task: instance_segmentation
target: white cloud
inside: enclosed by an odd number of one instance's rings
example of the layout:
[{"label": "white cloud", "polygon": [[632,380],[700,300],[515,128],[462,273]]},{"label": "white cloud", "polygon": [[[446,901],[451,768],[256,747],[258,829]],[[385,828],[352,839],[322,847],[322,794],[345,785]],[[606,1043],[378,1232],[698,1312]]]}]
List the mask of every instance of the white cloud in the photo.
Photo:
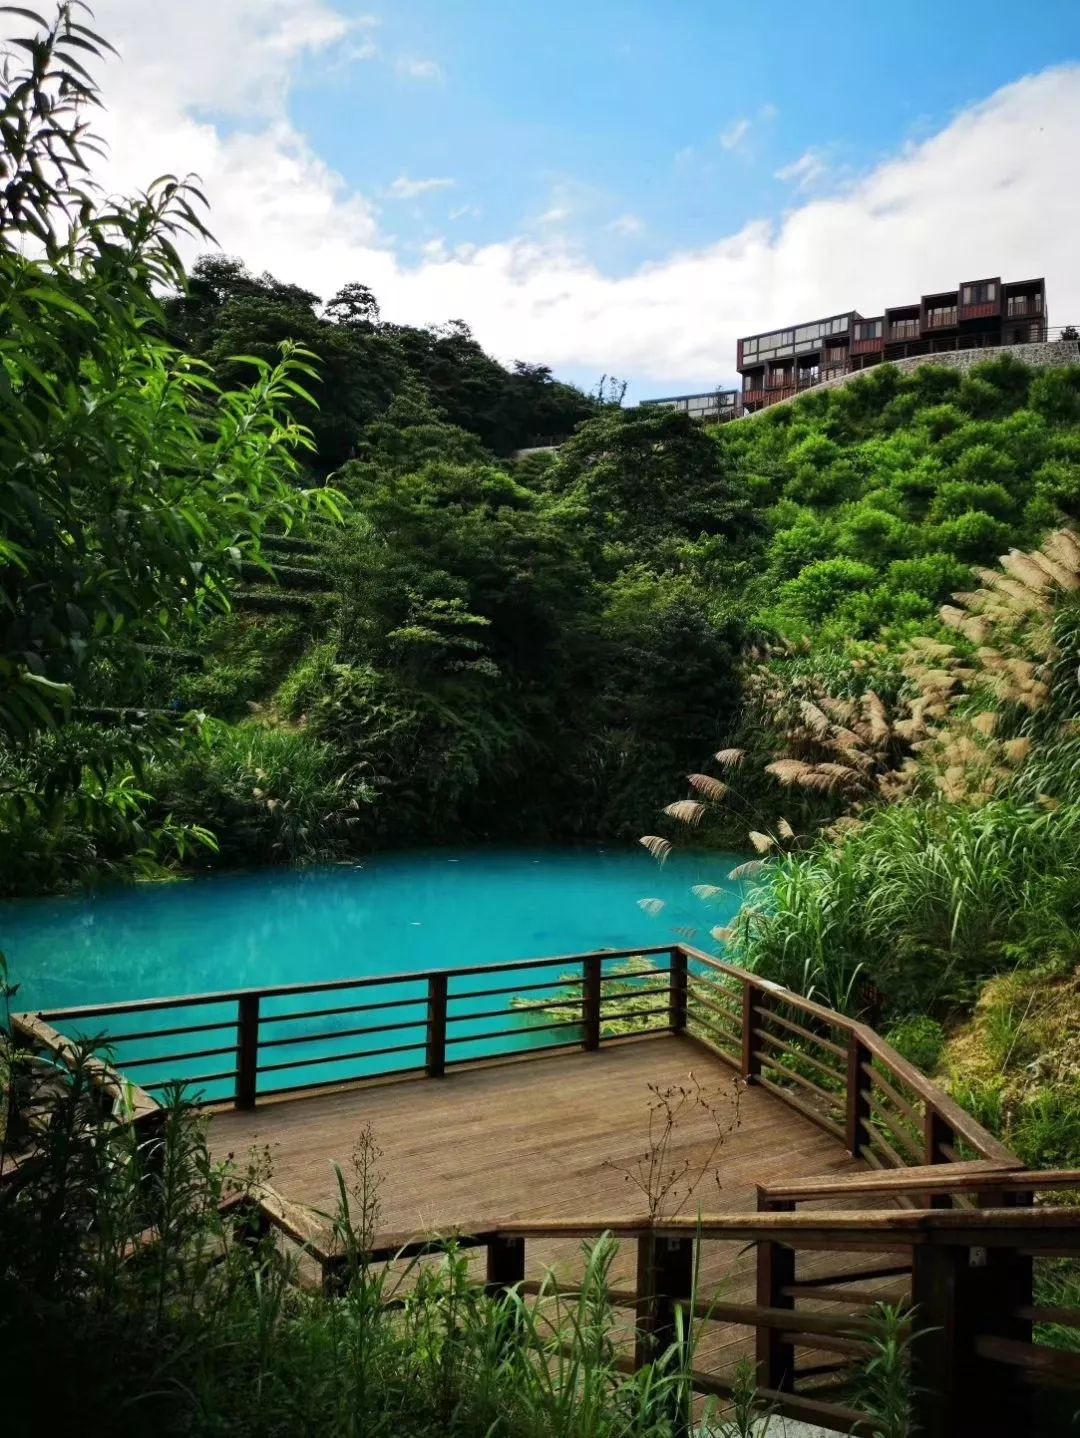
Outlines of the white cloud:
[{"label": "white cloud", "polygon": [[628,213],[614,219],[607,224],[606,228],[613,233],[624,236],[628,236],[639,233],[644,229],[644,222],[640,217]]},{"label": "white cloud", "polygon": [[346,52],[346,56],[349,61],[360,61],[373,60],[379,57],[380,52],[377,43],[370,39],[365,39],[354,42]]},{"label": "white cloud", "polygon": [[482,214],[482,208],[476,205],[462,205],[451,208],[448,214],[448,218],[451,222],[455,222],[463,218],[480,218]]},{"label": "white cloud", "polygon": [[[161,122],[166,107],[174,113],[180,104],[189,112],[204,109],[233,116],[264,117],[279,114],[284,105],[294,64],[308,56],[323,53],[333,60],[342,49],[368,43],[364,36],[372,28],[372,16],[349,19],[324,0],[186,0],[183,5],[166,4],[161,0],[94,0],[94,28],[115,45],[125,63],[108,67],[105,98],[115,113],[136,94],[149,106],[146,130]],[[135,116],[127,115],[140,132],[144,127]]]},{"label": "white cloud", "polygon": [[539,215],[536,223],[543,225],[559,224],[570,218],[571,211],[567,207],[560,205],[554,205]]},{"label": "white cloud", "polygon": [[782,182],[793,183],[798,191],[802,191],[812,187],[828,173],[828,165],[821,153],[810,148],[794,161],[774,172],[774,177]]},{"label": "white cloud", "polygon": [[409,57],[401,57],[397,62],[396,66],[398,73],[408,78],[424,81],[440,81],[443,77],[442,67],[434,60]]},{"label": "white cloud", "polygon": [[748,118],[742,117],[731,123],[719,136],[719,142],[722,148],[729,151],[738,149],[742,145],[749,133],[752,121]]},{"label": "white cloud", "polygon": [[[1080,222],[1080,191],[1062,180],[1073,172],[1080,121],[1080,65],[1063,66],[1021,79],[962,112],[932,136],[903,148],[839,191],[799,197],[780,220],[758,219],[693,249],[674,251],[622,276],[603,272],[598,261],[548,230],[406,261],[404,244],[379,230],[373,205],[326,165],[289,119],[289,84],[298,63],[331,62],[352,33],[348,22],[323,0],[191,0],[183,7],[145,4],[145,0],[97,0],[97,26],[121,47],[128,61],[108,66],[104,79],[110,110],[102,122],[114,149],[105,179],[127,190],[166,170],[198,170],[213,204],[212,226],[223,249],[327,296],[351,279],[371,285],[387,319],[424,324],[460,314],[489,349],[508,359],[521,354],[562,371],[628,374],[644,389],[695,388],[733,376],[735,337],[856,305],[866,314],[981,274],[1023,277],[1046,274],[1052,320],[1080,322],[1080,276],[1073,253]],[[235,119],[226,129],[206,118],[226,109]]]},{"label": "white cloud", "polygon": [[395,179],[388,188],[389,195],[399,199],[409,199],[436,191],[451,188],[457,183],[453,178],[436,178],[412,179],[403,174]]}]

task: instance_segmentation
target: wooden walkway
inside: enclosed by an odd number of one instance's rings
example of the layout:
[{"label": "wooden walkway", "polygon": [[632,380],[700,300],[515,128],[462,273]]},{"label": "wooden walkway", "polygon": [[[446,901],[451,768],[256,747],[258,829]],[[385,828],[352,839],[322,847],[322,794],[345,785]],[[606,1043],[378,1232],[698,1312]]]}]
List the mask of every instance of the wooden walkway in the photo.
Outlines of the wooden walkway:
[{"label": "wooden walkway", "polygon": [[[216,1158],[230,1153],[241,1163],[250,1149],[268,1147],[273,1167],[270,1182],[280,1194],[326,1213],[336,1208],[335,1161],[349,1174],[350,1157],[362,1125],[369,1122],[383,1151],[380,1232],[425,1235],[522,1219],[561,1218],[571,1214],[619,1217],[642,1213],[647,1202],[616,1166],[630,1166],[646,1149],[650,1086],[683,1083],[691,1071],[727,1113],[730,1099],[738,1095],[738,1124],[724,1140],[713,1177],[704,1179],[683,1212],[755,1211],[757,1185],[830,1173],[838,1176],[865,1170],[839,1143],[761,1087],[743,1087],[733,1069],[692,1039],[666,1035],[611,1045],[598,1052],[563,1054],[459,1071],[439,1080],[419,1079],[260,1104],[252,1111],[221,1110],[210,1120],[210,1143]],[[751,1303],[755,1294],[755,1256],[743,1243],[715,1241],[702,1245],[700,1293]],[[754,1336],[744,1325],[708,1324],[702,1330],[699,1361],[710,1373],[730,1377],[736,1360],[753,1356]],[[552,1270],[562,1283],[573,1284],[584,1265],[579,1239],[549,1239],[528,1245],[527,1276],[535,1280]],[[673,1165],[701,1162],[712,1146],[710,1120],[700,1113],[681,1125],[670,1155]],[[614,1289],[634,1288],[636,1252],[630,1241],[622,1245],[610,1273]],[[801,1275],[861,1268],[860,1257],[826,1254],[805,1260]]]},{"label": "wooden walkway", "polygon": [[[571,1290],[583,1264],[581,1245],[608,1228],[622,1246],[609,1274],[627,1366],[641,1366],[652,1342],[671,1342],[681,1314],[694,1313],[696,1393],[724,1394],[739,1358],[756,1357],[760,1393],[782,1413],[848,1431],[863,1426],[863,1416],[845,1406],[842,1384],[864,1357],[866,1307],[885,1295],[928,1314],[927,1336],[915,1351],[918,1423],[930,1438],[985,1438],[1000,1431],[1037,1431],[1007,1415],[1024,1411],[1025,1370],[1054,1382],[1080,1383],[1077,1356],[1048,1349],[1033,1328],[1041,1320],[1080,1328],[1080,1310],[1035,1307],[1032,1255],[1076,1254],[1080,1216],[1033,1202],[1035,1192],[1080,1187],[1080,1174],[1028,1175],[1008,1149],[865,1025],[683,944],[649,951],[630,978],[619,965],[636,955],[606,952],[488,966],[146,1000],[13,1016],[20,1042],[65,1062],[73,1043],[57,1023],[110,1034],[122,1052],[95,1065],[98,1085],[124,1104],[125,1122],[153,1127],[161,1114],[154,1096],[182,1078],[207,1106],[211,1149],[244,1169],[251,1150],[268,1152],[272,1188],[231,1197],[229,1205],[288,1244],[305,1246],[300,1273],[334,1289],[343,1272],[329,1223],[337,1204],[337,1163],[350,1184],[352,1154],[367,1124],[382,1150],[375,1251],[381,1261],[407,1241],[460,1234],[473,1273],[496,1288],[524,1283],[525,1294],[548,1269]],[[691,1071],[708,1090],[726,1132],[737,1090],[739,1116],[694,1195],[650,1220],[648,1198],[625,1175],[649,1150],[649,1104],[656,1087],[685,1084]],[[714,1148],[717,1123],[702,1110],[685,1115],[667,1157],[668,1167],[694,1169]],[[537,1008],[527,1029],[514,1006],[524,993]],[[560,1047],[542,1056],[531,1044],[537,1033]]]},{"label": "wooden walkway", "polygon": [[[269,1147],[273,1168],[270,1183],[290,1200],[328,1211],[335,1205],[334,1161],[347,1170],[362,1125],[370,1122],[383,1153],[382,1230],[431,1234],[461,1224],[585,1214],[631,1215],[646,1207],[641,1194],[608,1164],[628,1165],[646,1149],[649,1085],[683,1083],[690,1071],[718,1098],[724,1115],[738,1082],[732,1069],[692,1040],[665,1036],[606,1047],[598,1053],[571,1053],[459,1071],[439,1080],[420,1079],[261,1103],[255,1110],[220,1110],[210,1121],[210,1142],[216,1158],[231,1153],[242,1163],[249,1149]],[[693,1201],[709,1211],[754,1210],[756,1184],[861,1169],[836,1140],[810,1124],[779,1099],[755,1086],[739,1092],[739,1126],[726,1138],[717,1163],[720,1184],[704,1182]],[[698,1161],[711,1147],[709,1119],[700,1113],[681,1125],[671,1159]]]}]

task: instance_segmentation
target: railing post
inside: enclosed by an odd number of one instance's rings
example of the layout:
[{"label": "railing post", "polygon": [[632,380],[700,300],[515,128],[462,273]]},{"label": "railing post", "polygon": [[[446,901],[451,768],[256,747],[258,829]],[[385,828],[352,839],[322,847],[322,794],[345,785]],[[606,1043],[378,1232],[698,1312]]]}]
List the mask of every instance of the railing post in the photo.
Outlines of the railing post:
[{"label": "railing post", "polygon": [[915,1334],[910,1355],[915,1430],[925,1438],[958,1438],[965,1430],[956,1425],[962,1414],[964,1388],[971,1397],[970,1374],[961,1356],[957,1342],[961,1321],[960,1268],[968,1262],[968,1249],[924,1244],[914,1246],[912,1266],[912,1303],[915,1310]]},{"label": "railing post", "polygon": [[685,1032],[687,1020],[688,967],[686,951],[680,946],[674,946],[671,951],[669,1005],[669,1025],[672,1033],[679,1034]]},{"label": "railing post", "polygon": [[[758,1306],[775,1309],[794,1308],[794,1297],[783,1291],[795,1283],[795,1249],[769,1239],[758,1239],[756,1245],[756,1302]],[[795,1346],[786,1340],[782,1330],[760,1325],[755,1331],[756,1341],[757,1380],[759,1387],[780,1391],[790,1391],[794,1389]],[[795,1203],[791,1200],[767,1200],[758,1187],[757,1210],[765,1212],[794,1211]]]},{"label": "railing post", "polygon": [[639,1236],[637,1258],[635,1367],[639,1368],[655,1359],[675,1342],[678,1334],[677,1308],[681,1305],[688,1309],[693,1292],[694,1242],[692,1237],[661,1237],[651,1229]]},{"label": "railing post", "polygon": [[525,1245],[524,1238],[493,1236],[488,1239],[486,1267],[486,1292],[493,1296],[505,1292],[524,1280],[525,1272]]},{"label": "railing post", "polygon": [[583,961],[582,1019],[583,1025],[583,1048],[587,1051],[595,1051],[600,1047],[601,1033],[602,963],[602,955],[589,955]]},{"label": "railing post", "polygon": [[446,973],[432,973],[428,980],[428,1029],[426,1055],[426,1070],[428,1077],[443,1077],[445,1072],[448,987],[448,977]]},{"label": "railing post", "polygon": [[912,1302],[915,1309],[912,1367],[915,1430],[925,1438],[984,1438],[988,1433],[1030,1433],[1029,1389],[1022,1371],[981,1357],[976,1352],[976,1339],[983,1334],[1031,1343],[1031,1323],[1017,1314],[1032,1304],[1032,1258],[1007,1248],[984,1248],[958,1244],[926,1243],[913,1246]]},{"label": "railing post", "polygon": [[872,1054],[862,1041],[857,1031],[853,1029],[849,1035],[847,1062],[846,1103],[846,1145],[852,1156],[858,1158],[869,1141],[871,1079],[864,1067],[872,1062]]},{"label": "railing post", "polygon": [[[924,1121],[924,1162],[929,1165],[947,1163],[949,1159],[942,1146],[955,1144],[956,1135],[950,1124],[940,1115],[927,1097],[925,1102]],[[948,1194],[928,1195],[926,1202],[926,1207],[947,1209],[953,1207],[952,1197]]]},{"label": "railing post", "polygon": [[764,993],[759,994],[749,982],[743,979],[742,1024],[742,1056],[741,1069],[743,1078],[748,1084],[760,1075],[761,1067],[760,1051],[754,1032],[759,1016],[764,1011],[765,1001]]},{"label": "railing post", "polygon": [[245,993],[240,996],[238,1002],[237,1059],[235,1107],[239,1109],[252,1109],[256,1105],[260,995]]}]

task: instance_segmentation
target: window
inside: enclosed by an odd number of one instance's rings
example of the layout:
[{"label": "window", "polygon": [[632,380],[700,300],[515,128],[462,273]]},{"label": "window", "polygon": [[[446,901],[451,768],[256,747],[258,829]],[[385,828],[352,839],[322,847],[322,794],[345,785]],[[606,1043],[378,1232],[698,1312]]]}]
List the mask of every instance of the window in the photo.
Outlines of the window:
[{"label": "window", "polygon": [[873,320],[860,323],[856,326],[856,339],[861,341],[879,339],[882,335],[882,320]]},{"label": "window", "polygon": [[982,282],[976,284],[963,286],[961,301],[964,306],[994,302],[996,298],[996,282]]},{"label": "window", "polygon": [[947,326],[955,324],[957,319],[957,311],[955,306],[939,306],[930,306],[927,311],[927,323],[932,326]]}]

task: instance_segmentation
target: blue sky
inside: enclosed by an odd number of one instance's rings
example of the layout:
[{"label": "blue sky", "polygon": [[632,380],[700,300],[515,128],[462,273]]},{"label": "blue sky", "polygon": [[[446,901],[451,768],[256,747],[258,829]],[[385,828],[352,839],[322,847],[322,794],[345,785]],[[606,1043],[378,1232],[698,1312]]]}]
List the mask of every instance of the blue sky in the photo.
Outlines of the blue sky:
[{"label": "blue sky", "polygon": [[[329,85],[319,63],[307,66],[292,112],[327,161],[359,189],[384,190],[399,176],[453,179],[453,186],[427,193],[393,214],[394,230],[415,247],[454,226],[454,237],[483,244],[538,225],[541,216],[565,209],[561,231],[602,246],[604,264],[617,272],[731,231],[755,217],[780,214],[791,201],[792,183],[775,175],[811,151],[825,168],[802,192],[859,172],[909,140],[924,139],[958,111],[1020,76],[1080,55],[1079,0],[1042,0],[1033,6],[923,1],[719,6],[712,0],[518,3],[494,0],[397,0],[375,32],[376,43],[390,42],[403,60],[425,60],[439,68],[431,83],[418,83],[392,66],[345,70]],[[340,7],[356,17],[371,13],[362,5]]]},{"label": "blue sky", "polygon": [[160,169],[195,169],[202,175],[223,247],[327,295],[348,278],[374,285],[388,317],[426,324],[462,316],[501,358],[529,357],[587,385],[605,371],[626,375],[636,395],[710,386],[732,378],[735,335],[856,305],[866,312],[981,274],[1047,274],[1053,320],[1080,320],[1080,278],[1073,258],[1080,214],[1074,143],[1080,128],[1080,0],[1041,0],[1024,8],[998,0],[918,0],[722,6],[697,0],[593,0],[589,5],[556,0],[264,0],[97,0],[98,22],[125,56],[104,78],[115,176],[124,183]]}]

